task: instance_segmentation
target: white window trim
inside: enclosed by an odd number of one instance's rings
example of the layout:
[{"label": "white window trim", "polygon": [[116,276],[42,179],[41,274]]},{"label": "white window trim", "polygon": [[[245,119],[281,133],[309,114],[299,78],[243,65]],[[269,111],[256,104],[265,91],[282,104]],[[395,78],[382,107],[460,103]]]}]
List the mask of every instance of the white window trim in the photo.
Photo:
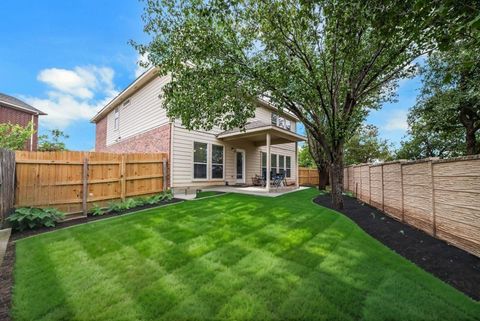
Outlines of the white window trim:
[{"label": "white window trim", "polygon": [[[209,179],[209,156],[210,150],[209,146],[210,144],[206,142],[202,141],[193,141],[192,144],[192,181],[208,181]],[[194,159],[195,147],[195,143],[207,144],[207,158],[206,163],[197,163],[200,164],[206,164],[206,178],[195,178],[194,173],[195,167],[195,163],[196,163]]]},{"label": "white window trim", "polygon": [[119,130],[120,112],[120,107],[116,107],[114,110],[114,130],[117,131]]},{"label": "white window trim", "polygon": [[[226,149],[224,144],[220,143],[211,143],[199,140],[192,141],[192,167],[191,169],[192,181],[197,182],[217,182],[215,181],[221,182],[225,181],[226,167],[226,157],[225,153]],[[201,143],[207,145],[207,172],[206,178],[194,178],[194,169],[195,163],[194,161],[195,143]],[[222,146],[223,148],[223,178],[212,178],[212,145]],[[206,164],[204,163],[197,163],[200,164]]]},{"label": "white window trim", "polygon": [[[276,155],[276,165],[278,165],[274,168],[276,169],[276,171],[275,175],[278,171],[279,174],[280,166],[280,161],[279,163],[280,156],[284,156],[284,165],[283,167],[285,175],[285,178],[292,178],[292,156],[288,155],[275,153],[271,153],[271,155]],[[266,166],[264,167],[262,161],[264,153],[266,156],[266,152],[260,151],[260,173],[262,173],[263,169],[264,168],[266,169]],[[287,177],[287,158],[290,158],[290,176]],[[275,167],[271,166],[271,170]]]},{"label": "white window trim", "polygon": [[[292,178],[292,157],[287,155],[285,155],[285,178]],[[290,176],[287,176],[287,158],[291,159],[290,160]]]},{"label": "white window trim", "polygon": [[[210,179],[208,180],[213,181],[224,181],[225,179],[225,157],[226,159],[225,152],[225,145],[216,143],[212,143],[209,145],[212,145],[211,147],[210,158],[210,172],[209,170],[210,177],[207,173],[207,178],[209,177]],[[212,168],[214,164],[212,160],[213,144],[214,145],[223,147],[222,167],[222,178],[212,178]],[[215,165],[220,165],[217,163],[215,163]],[[208,163],[208,158],[207,161]]]}]

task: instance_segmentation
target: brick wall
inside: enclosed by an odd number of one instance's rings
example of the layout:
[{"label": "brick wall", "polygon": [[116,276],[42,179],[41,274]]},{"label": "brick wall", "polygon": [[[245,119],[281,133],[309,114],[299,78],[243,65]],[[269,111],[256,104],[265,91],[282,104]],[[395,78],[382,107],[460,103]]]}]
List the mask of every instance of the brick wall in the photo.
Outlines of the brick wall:
[{"label": "brick wall", "polygon": [[115,152],[124,153],[143,152],[147,153],[164,152],[169,153],[170,149],[170,124],[167,124],[128,138],[124,139],[117,143],[106,146],[106,133],[107,129],[106,122],[106,117],[96,124],[96,142],[95,151],[100,152]]},{"label": "brick wall", "polygon": [[103,119],[96,123],[96,136],[95,151],[100,152],[136,153],[141,152],[150,153],[163,152],[168,153],[168,165],[167,173],[168,171],[167,186],[170,186],[170,168],[171,164],[170,155],[170,145],[171,141],[170,137],[171,131],[171,124],[166,124],[161,126],[137,135],[124,139],[117,143],[106,146],[107,117],[104,117]]},{"label": "brick wall", "polygon": [[[24,127],[28,125],[28,124],[32,119],[32,114],[27,113],[19,110],[7,107],[0,106],[0,123],[8,123],[17,124]],[[38,142],[38,115],[33,115],[34,128],[35,132],[33,136],[33,141],[32,150],[36,150]],[[30,140],[26,141],[24,149],[26,150],[30,150]]]}]

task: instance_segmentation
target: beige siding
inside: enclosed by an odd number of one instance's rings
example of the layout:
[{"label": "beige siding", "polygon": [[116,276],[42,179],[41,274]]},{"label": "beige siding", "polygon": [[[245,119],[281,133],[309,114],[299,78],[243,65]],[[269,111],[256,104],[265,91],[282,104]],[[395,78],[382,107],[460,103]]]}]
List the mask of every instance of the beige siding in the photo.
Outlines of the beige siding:
[{"label": "beige siding", "polygon": [[[107,146],[159,126],[169,122],[164,108],[162,108],[162,101],[159,97],[162,91],[162,87],[169,81],[167,77],[156,77],[118,106],[120,110],[119,123],[118,131],[114,129],[114,118],[115,110],[112,110],[107,116],[107,129],[106,142]],[[131,101],[126,107],[122,104],[127,100]]]},{"label": "beige siding", "polygon": [[[256,147],[252,142],[224,142],[216,138],[214,134],[206,132],[196,131],[189,131],[179,126],[175,126],[173,131],[172,164],[172,187],[177,188],[194,187],[198,187],[210,185],[224,185],[226,181],[230,184],[236,184],[235,159],[235,153],[236,149],[241,149],[245,150],[245,158],[246,184],[251,184],[253,176],[261,174],[261,151],[266,151],[266,147]],[[210,149],[211,144],[223,145],[225,147],[224,152],[224,180],[214,180],[210,179],[204,180],[197,180],[193,179],[193,145],[194,141],[208,143]],[[292,165],[292,177],[287,180],[293,182],[296,178],[296,174],[295,143],[288,144],[274,145],[270,148],[272,153],[283,155],[291,157]],[[209,158],[206,168],[210,169],[211,165]]]}]

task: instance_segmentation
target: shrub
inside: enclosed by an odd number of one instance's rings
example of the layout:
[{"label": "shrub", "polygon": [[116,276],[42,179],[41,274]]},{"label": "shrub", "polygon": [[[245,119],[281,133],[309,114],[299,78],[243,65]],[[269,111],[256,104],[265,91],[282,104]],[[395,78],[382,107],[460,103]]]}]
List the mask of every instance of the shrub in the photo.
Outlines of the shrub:
[{"label": "shrub", "polygon": [[93,204],[93,206],[90,210],[89,213],[93,216],[100,216],[105,214],[105,209],[99,206],[97,205],[99,204]]},{"label": "shrub", "polygon": [[32,229],[43,226],[48,227],[54,227],[58,221],[65,217],[64,213],[63,213],[56,209],[52,208],[34,208],[27,207],[16,209],[14,213],[6,219],[11,223],[13,228],[17,230],[22,231],[26,229]]}]

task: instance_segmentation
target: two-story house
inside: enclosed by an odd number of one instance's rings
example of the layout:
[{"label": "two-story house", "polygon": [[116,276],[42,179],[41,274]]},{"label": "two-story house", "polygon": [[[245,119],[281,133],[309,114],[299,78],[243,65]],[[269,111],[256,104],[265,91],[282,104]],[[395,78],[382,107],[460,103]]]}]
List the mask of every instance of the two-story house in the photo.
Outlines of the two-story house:
[{"label": "two-story house", "polygon": [[[94,116],[92,120],[96,125],[96,151],[115,152],[165,152],[169,154],[170,186],[175,189],[197,188],[215,185],[251,185],[254,177],[265,177],[268,181],[276,174],[284,174],[288,184],[298,185],[297,174],[297,143],[306,139],[296,132],[298,118],[289,114],[279,115],[277,109],[264,100],[259,99],[255,117],[249,120],[245,128],[223,131],[218,128],[208,131],[189,131],[177,120],[170,119],[162,105],[162,88],[170,80],[168,76],[158,77],[155,69],[152,68],[138,78]],[[267,191],[271,184],[266,184]]]}]

